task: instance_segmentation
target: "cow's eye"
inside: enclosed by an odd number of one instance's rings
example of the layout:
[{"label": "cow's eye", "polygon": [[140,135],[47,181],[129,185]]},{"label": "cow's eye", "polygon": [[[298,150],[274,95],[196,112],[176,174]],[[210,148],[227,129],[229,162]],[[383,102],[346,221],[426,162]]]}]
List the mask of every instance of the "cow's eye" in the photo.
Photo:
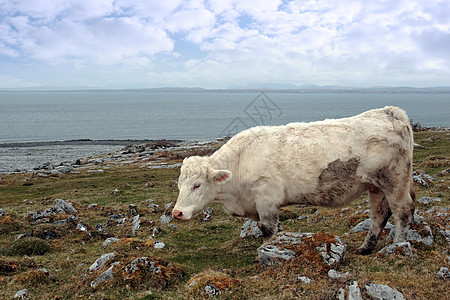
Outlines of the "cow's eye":
[{"label": "cow's eye", "polygon": [[193,188],[193,190],[195,190],[199,188],[200,186],[200,184],[195,184]]}]

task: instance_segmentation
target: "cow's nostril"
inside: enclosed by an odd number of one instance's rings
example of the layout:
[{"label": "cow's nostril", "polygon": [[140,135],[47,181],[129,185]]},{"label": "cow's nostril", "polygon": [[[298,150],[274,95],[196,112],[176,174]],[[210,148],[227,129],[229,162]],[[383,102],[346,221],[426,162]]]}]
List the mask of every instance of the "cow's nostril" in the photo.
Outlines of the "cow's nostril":
[{"label": "cow's nostril", "polygon": [[181,220],[183,215],[182,211],[174,210],[172,214],[174,218],[175,218],[179,220]]}]

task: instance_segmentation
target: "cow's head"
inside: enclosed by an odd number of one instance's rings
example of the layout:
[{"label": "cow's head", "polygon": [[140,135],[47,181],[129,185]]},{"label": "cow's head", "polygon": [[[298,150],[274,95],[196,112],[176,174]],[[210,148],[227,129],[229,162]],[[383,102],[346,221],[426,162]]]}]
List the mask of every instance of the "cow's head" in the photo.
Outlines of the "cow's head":
[{"label": "cow's head", "polygon": [[181,168],[181,171],[178,182],[179,194],[176,204],[172,212],[173,217],[180,220],[188,220],[199,213],[211,203],[217,195],[218,185],[222,184],[231,178],[231,172],[226,170],[216,170],[211,168],[208,157],[193,156],[185,159]]}]

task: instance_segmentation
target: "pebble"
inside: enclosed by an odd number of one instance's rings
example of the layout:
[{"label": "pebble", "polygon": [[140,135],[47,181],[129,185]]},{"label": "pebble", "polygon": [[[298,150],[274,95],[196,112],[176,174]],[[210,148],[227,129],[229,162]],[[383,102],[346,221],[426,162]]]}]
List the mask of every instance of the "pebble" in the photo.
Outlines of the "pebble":
[{"label": "pebble", "polygon": [[26,299],[28,294],[28,290],[29,291],[27,288],[23,288],[25,289],[20,290],[15,294],[13,298],[16,299]]}]

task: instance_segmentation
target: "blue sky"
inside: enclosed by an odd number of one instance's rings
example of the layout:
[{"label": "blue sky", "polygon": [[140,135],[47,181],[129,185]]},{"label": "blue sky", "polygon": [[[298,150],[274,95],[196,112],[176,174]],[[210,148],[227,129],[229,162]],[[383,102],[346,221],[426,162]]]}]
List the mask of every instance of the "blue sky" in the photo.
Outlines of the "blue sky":
[{"label": "blue sky", "polygon": [[450,85],[450,0],[400,0],[394,1],[368,0],[340,1],[304,0],[300,1],[236,0],[185,1],[174,0],[0,0],[0,88],[41,87],[87,87],[110,88],[179,87],[227,88],[238,87],[260,87],[281,84],[303,85],[308,84],[366,87],[371,86],[411,86],[420,87]]}]

